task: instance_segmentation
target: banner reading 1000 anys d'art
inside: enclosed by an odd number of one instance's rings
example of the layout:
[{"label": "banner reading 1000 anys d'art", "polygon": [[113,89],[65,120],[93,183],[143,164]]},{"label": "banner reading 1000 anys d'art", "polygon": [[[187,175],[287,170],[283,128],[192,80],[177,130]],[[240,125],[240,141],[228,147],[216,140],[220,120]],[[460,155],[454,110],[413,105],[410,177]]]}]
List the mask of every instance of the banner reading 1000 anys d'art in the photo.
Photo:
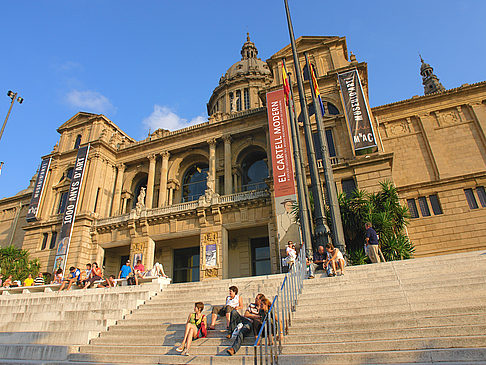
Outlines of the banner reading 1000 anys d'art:
[{"label": "banner reading 1000 anys d'art", "polygon": [[68,255],[72,231],[74,224],[76,213],[78,203],[87,159],[90,145],[79,148],[77,155],[67,199],[66,207],[63,216],[62,224],[60,233],[58,237],[58,243],[54,266],[54,271],[61,268],[64,272]]},{"label": "banner reading 1000 anys d'art", "polygon": [[355,151],[370,147],[376,146],[376,142],[368,106],[363,91],[357,70],[353,70],[342,74],[338,74],[338,78],[344,105],[346,112],[346,117],[350,131]]},{"label": "banner reading 1000 anys d'art", "polygon": [[37,220],[37,214],[39,206],[43,193],[46,179],[47,179],[51,158],[49,157],[43,159],[39,168],[30,203],[28,211],[26,217],[27,222],[32,222]]},{"label": "banner reading 1000 anys d'art", "polygon": [[269,126],[269,131],[271,150],[271,156],[273,172],[275,207],[276,212],[279,247],[283,249],[288,241],[301,242],[299,227],[295,221],[294,216],[293,207],[297,200],[296,196],[294,176],[292,161],[292,148],[290,142],[290,136],[284,92],[282,88],[279,90],[267,93],[267,111]]}]

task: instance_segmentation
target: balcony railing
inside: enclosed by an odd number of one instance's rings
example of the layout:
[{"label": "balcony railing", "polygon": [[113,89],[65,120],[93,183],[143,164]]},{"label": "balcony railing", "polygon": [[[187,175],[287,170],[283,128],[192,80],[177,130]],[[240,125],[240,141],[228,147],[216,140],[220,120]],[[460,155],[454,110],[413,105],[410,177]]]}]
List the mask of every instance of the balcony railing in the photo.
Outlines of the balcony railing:
[{"label": "balcony railing", "polygon": [[[344,162],[344,158],[334,156],[336,157],[330,157],[331,163],[332,166],[336,165],[340,163]],[[322,159],[317,160],[317,161],[318,168],[323,168],[323,167]]]},{"label": "balcony railing", "polygon": [[[229,204],[269,197],[270,195],[269,190],[253,190],[222,196],[213,196],[211,204],[214,205],[220,205]],[[148,209],[142,212],[142,216],[148,217],[156,217],[173,214],[180,213],[197,209],[199,206],[199,200],[181,203],[163,207]],[[98,220],[96,224],[97,227],[110,225],[124,222],[129,220],[132,213],[127,213],[122,215]]]}]

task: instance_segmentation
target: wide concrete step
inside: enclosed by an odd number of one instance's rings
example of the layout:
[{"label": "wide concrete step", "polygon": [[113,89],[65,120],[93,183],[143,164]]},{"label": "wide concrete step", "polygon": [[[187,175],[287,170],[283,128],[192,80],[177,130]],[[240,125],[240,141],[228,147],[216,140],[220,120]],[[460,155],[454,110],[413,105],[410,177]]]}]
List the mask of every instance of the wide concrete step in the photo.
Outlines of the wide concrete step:
[{"label": "wide concrete step", "polygon": [[4,316],[0,317],[0,325],[13,322],[24,322],[47,321],[79,319],[81,315],[84,320],[90,320],[119,319],[129,313],[129,310],[124,309],[110,310],[106,310],[102,310],[84,311],[83,312],[77,311],[56,311],[41,313],[14,313],[9,316]]},{"label": "wide concrete step", "polygon": [[66,360],[68,353],[68,347],[66,346],[43,345],[25,344],[0,344],[0,359],[30,360]]},{"label": "wide concrete step", "polygon": [[350,364],[354,365],[363,364],[423,364],[440,363],[441,365],[450,364],[484,364],[484,359],[486,359],[486,348],[464,348],[460,349],[425,349],[401,351],[358,352],[352,353],[306,353],[286,355],[283,354],[279,356],[279,365],[315,365],[330,364],[335,365]]},{"label": "wide concrete step", "polygon": [[97,337],[100,331],[81,331],[77,330],[75,331],[36,332],[0,332],[0,344],[47,344],[45,345],[53,344],[62,345],[83,344],[87,344],[91,338]]},{"label": "wide concrete step", "polygon": [[79,316],[77,319],[69,320],[64,320],[35,322],[20,322],[22,323],[11,322],[3,324],[0,324],[0,331],[7,332],[17,332],[28,331],[26,332],[37,331],[43,332],[52,331],[66,331],[75,329],[78,331],[85,331],[94,330],[92,331],[104,330],[109,326],[114,325],[116,321],[114,320],[86,320]]},{"label": "wide concrete step", "polygon": [[58,311],[72,311],[81,312],[97,310],[114,310],[130,308],[135,308],[145,303],[145,300],[137,299],[121,299],[117,301],[97,302],[81,303],[83,302],[67,303],[63,303],[57,304],[53,309],[53,306],[44,304],[36,305],[23,305],[12,307],[0,307],[0,315],[4,315],[20,313],[43,313],[50,312],[54,309]]}]

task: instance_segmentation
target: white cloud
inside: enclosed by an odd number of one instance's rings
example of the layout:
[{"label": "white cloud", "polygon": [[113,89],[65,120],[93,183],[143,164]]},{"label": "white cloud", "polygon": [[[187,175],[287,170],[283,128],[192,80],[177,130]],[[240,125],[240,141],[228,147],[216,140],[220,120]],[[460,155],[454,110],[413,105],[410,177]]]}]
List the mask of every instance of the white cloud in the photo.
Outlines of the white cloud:
[{"label": "white cloud", "polygon": [[86,91],[72,90],[67,94],[66,99],[71,106],[87,112],[102,113],[107,113],[111,111],[115,111],[116,109],[111,103],[108,98],[101,94],[95,91],[87,90]]},{"label": "white cloud", "polygon": [[181,117],[175,113],[167,106],[154,105],[154,109],[150,116],[144,119],[143,122],[144,126],[150,129],[152,132],[160,128],[165,129],[172,131],[178,130],[189,126],[206,122],[207,118],[203,116],[198,116],[188,121],[187,119]]}]

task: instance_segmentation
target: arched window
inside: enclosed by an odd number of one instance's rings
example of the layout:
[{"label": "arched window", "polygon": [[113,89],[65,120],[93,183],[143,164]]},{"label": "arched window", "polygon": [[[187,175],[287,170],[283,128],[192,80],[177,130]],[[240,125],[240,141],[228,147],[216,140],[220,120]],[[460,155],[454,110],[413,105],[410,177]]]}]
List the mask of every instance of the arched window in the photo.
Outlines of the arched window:
[{"label": "arched window", "polygon": [[138,200],[138,197],[142,188],[142,187],[146,189],[147,187],[147,176],[145,176],[139,180],[135,186],[135,190],[134,188],[133,193],[132,209],[135,208]]},{"label": "arched window", "polygon": [[79,134],[76,138],[75,145],[74,144],[74,149],[78,149],[81,143],[82,136],[80,135]]},{"label": "arched window", "polygon": [[336,115],[340,114],[340,113],[336,106],[329,102],[327,102],[327,106],[328,112],[330,115]]},{"label": "arched window", "polygon": [[198,163],[193,165],[188,169],[184,175],[182,187],[182,201],[185,202],[197,200],[200,196],[204,195],[207,188],[208,168],[208,164],[202,163]]},{"label": "arched window", "polygon": [[264,180],[268,177],[268,168],[267,164],[265,160],[267,156],[264,152],[260,150],[256,150],[249,153],[244,159],[241,164],[242,170],[242,191],[261,190],[267,189],[268,187]]}]

